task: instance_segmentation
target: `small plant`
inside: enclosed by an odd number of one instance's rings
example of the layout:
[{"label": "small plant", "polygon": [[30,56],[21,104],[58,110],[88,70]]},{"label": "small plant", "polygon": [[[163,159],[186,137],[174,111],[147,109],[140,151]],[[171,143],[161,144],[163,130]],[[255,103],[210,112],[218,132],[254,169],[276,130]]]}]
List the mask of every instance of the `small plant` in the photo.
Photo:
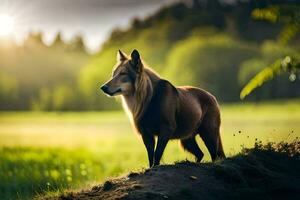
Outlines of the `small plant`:
[{"label": "small plant", "polygon": [[[255,141],[254,150],[258,150],[273,151],[275,152],[287,154],[288,156],[293,157],[300,156],[300,142],[297,138],[291,142],[282,141],[280,142],[269,142],[265,144],[260,140],[259,141],[256,137]],[[243,153],[247,153],[253,149],[243,149],[242,151]]]}]

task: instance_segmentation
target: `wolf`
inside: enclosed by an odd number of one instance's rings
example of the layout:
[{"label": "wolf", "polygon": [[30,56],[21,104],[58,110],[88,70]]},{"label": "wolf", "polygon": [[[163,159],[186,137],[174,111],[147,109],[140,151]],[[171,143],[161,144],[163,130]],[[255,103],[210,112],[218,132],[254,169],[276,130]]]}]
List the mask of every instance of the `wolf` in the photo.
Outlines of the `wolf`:
[{"label": "wolf", "polygon": [[196,162],[200,162],[204,155],[196,141],[196,136],[200,135],[208,150],[213,161],[218,158],[225,158],[220,135],[220,123],[221,123],[219,106],[215,97],[208,92],[202,89],[190,86],[184,86],[176,87],[168,81],[162,78],[153,70],[149,67],[147,67],[141,58],[140,54],[136,49],[131,52],[130,57],[120,50],[117,53],[117,63],[113,70],[112,77],[105,83],[101,86],[101,90],[106,94],[110,96],[121,96],[123,106],[135,128],[141,137],[146,148],[149,162],[149,168],[159,164],[165,148],[169,140],[175,139],[179,139],[182,147],[195,156]]}]

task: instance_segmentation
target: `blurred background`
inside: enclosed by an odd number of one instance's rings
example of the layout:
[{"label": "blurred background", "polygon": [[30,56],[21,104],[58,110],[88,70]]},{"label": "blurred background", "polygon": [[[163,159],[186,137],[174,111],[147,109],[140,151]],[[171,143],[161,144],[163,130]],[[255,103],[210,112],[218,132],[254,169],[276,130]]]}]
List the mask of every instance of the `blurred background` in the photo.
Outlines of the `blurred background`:
[{"label": "blurred background", "polygon": [[[121,49],[128,54],[135,48],[139,50],[145,62],[165,78],[177,85],[191,85],[203,88],[214,94],[221,104],[222,116],[222,136],[225,149],[227,155],[234,155],[244,147],[252,147],[256,141],[291,141],[300,136],[300,76],[299,72],[300,48],[300,4],[295,0],[148,0],[49,0],[0,0],[0,181],[0,199],[28,198],[46,193],[60,192],[68,188],[77,188],[101,181],[106,178],[146,167],[146,152],[141,141],[133,132],[127,118],[121,109],[121,101],[108,98],[99,90],[101,84],[109,78],[116,59],[117,50]],[[194,159],[179,149],[177,143],[173,142],[167,147],[163,163],[171,163],[177,160]],[[206,150],[200,138],[201,147],[206,153],[205,161],[210,161]]]}]

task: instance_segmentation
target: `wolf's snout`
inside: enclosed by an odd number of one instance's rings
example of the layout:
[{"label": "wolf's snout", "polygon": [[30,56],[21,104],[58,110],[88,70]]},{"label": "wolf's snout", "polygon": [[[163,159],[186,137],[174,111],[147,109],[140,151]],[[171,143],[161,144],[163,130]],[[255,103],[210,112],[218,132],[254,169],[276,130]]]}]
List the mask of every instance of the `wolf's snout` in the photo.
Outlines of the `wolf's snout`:
[{"label": "wolf's snout", "polygon": [[102,85],[101,88],[101,89],[104,93],[108,93],[108,88],[110,88],[106,85]]}]

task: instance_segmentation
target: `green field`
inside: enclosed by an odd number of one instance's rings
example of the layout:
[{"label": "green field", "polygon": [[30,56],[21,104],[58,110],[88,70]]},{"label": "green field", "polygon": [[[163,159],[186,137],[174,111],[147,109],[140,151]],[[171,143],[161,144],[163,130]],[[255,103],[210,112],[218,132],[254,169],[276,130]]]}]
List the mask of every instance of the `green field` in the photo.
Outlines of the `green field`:
[{"label": "green field", "polygon": [[[132,130],[128,120],[123,111],[117,112],[92,112],[58,113],[18,112],[0,112],[0,199],[28,198],[48,192],[58,192],[70,188],[87,187],[92,184],[101,182],[105,179],[123,174],[129,171],[142,169],[147,167],[147,161],[146,152],[141,140]],[[257,104],[242,104],[222,105],[222,133],[223,145],[228,156],[238,153],[242,147],[250,147],[254,145],[256,138],[264,142],[271,141],[291,141],[300,136],[300,100],[293,101]],[[191,156],[179,148],[177,141],[173,141],[168,144],[162,163],[173,163],[174,161],[186,159],[193,160]],[[205,154],[205,161],[209,161],[208,153],[202,142],[198,140]]]}]

